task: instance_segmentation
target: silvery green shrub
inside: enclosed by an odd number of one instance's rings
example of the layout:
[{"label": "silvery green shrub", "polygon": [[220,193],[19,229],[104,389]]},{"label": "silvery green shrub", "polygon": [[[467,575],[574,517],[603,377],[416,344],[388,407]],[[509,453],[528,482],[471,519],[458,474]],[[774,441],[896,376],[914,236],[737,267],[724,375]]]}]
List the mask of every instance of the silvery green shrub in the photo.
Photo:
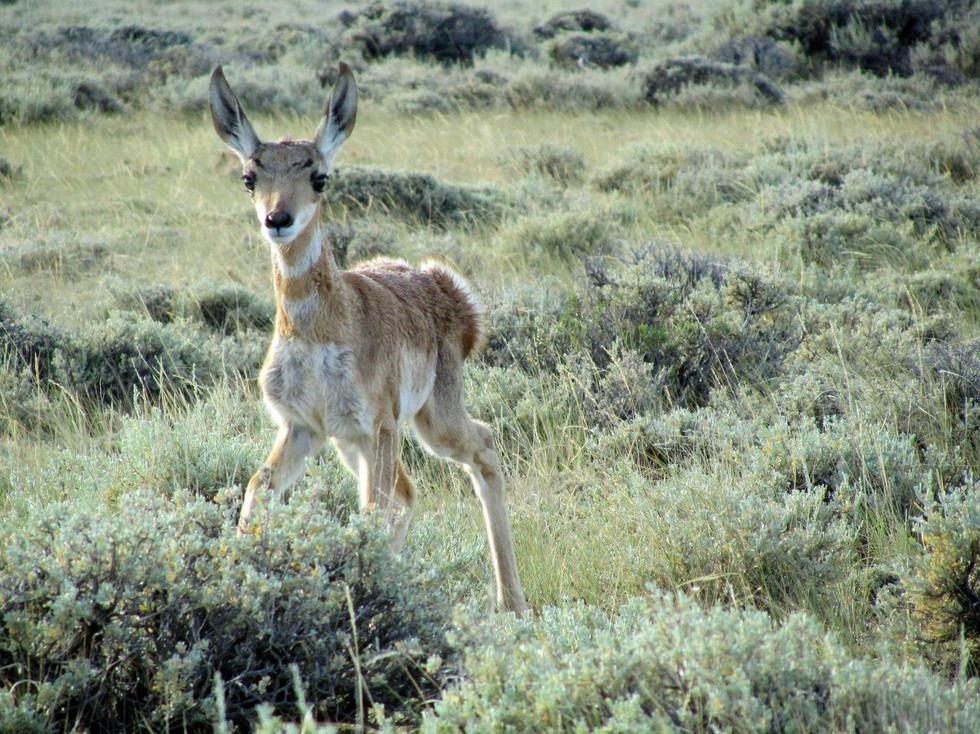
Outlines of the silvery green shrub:
[{"label": "silvery green shrub", "polygon": [[464,678],[444,692],[422,724],[425,732],[471,731],[579,732],[584,731],[748,731],[929,731],[972,732],[980,714],[980,691],[975,681],[952,682],[921,669],[903,667],[891,661],[857,659],[810,617],[794,613],[778,623],[764,612],[703,608],[684,595],[656,594],[632,600],[611,615],[584,604],[545,609],[536,622],[501,619],[462,625],[457,641],[464,653]]},{"label": "silvery green shrub", "polygon": [[443,637],[449,613],[433,575],[390,553],[387,538],[377,523],[359,519],[344,527],[309,502],[263,507],[260,529],[246,537],[236,536],[231,502],[214,503],[179,491],[170,498],[144,490],[123,496],[116,508],[98,516],[67,503],[52,504],[0,540],[0,687],[7,692],[0,701],[0,730],[26,717],[48,730],[129,731],[212,731],[220,712],[237,729],[253,723],[260,703],[286,719],[298,716],[295,668],[317,719],[364,724],[366,713],[379,706],[392,723],[415,721],[422,703],[439,689],[433,674],[446,650]]},{"label": "silvery green shrub", "polygon": [[962,483],[951,488],[937,497],[922,493],[923,513],[916,527],[922,542],[921,554],[913,560],[913,571],[906,585],[921,640],[938,645],[927,649],[927,654],[946,668],[962,667],[972,676],[980,675],[980,482],[971,474],[967,474]]}]

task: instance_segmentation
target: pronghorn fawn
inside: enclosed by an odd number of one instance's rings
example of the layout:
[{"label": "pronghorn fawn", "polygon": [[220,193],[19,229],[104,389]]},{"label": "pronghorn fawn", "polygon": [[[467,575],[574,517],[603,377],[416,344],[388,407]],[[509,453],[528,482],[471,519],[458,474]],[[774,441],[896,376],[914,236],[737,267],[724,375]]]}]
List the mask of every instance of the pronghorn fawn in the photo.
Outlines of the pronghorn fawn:
[{"label": "pronghorn fawn", "polygon": [[350,271],[340,271],[321,227],[320,195],[328,184],[334,158],[354,127],[357,107],[356,85],[350,68],[344,63],[312,141],[261,142],[219,66],[210,81],[210,105],[215,131],[243,161],[243,183],[253,201],[264,238],[270,243],[276,307],[275,331],[259,377],[265,403],[279,429],[272,451],[247,486],[239,521],[239,532],[248,532],[263,493],[284,491],[304,470],[305,459],[331,440],[341,461],[358,479],[360,508],[384,512],[395,551],[403,547],[417,491],[400,460],[400,426],[409,420],[420,442],[433,454],[463,464],[482,504],[496,581],[498,606],[521,614],[527,607],[517,570],[505,500],[501,461],[489,426],[470,417],[463,403],[463,362],[481,343],[481,311],[463,278],[446,266],[429,262],[417,270],[400,261],[379,258]]}]

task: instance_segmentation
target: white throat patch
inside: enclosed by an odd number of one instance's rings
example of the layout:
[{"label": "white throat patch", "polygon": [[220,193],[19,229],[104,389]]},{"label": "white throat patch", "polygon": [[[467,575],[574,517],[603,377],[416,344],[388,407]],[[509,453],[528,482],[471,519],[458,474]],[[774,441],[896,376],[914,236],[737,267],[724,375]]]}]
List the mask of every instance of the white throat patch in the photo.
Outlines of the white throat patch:
[{"label": "white throat patch", "polygon": [[318,226],[314,231],[306,250],[293,264],[286,263],[279,246],[286,243],[269,239],[273,244],[272,252],[276,267],[282,276],[286,278],[296,278],[304,275],[321,259],[323,244],[322,236]]}]

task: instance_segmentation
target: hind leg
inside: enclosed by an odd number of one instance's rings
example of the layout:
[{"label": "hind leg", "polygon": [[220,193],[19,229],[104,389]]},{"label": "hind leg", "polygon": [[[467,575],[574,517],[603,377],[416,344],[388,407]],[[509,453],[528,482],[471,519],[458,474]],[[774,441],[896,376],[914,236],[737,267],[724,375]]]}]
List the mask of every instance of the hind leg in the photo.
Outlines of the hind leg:
[{"label": "hind leg", "polygon": [[461,385],[443,384],[436,389],[431,399],[415,417],[414,427],[422,443],[435,455],[451,459],[463,465],[471,477],[473,488],[481,503],[487,532],[497,588],[497,603],[501,608],[521,614],[528,610],[517,567],[504,493],[504,485],[501,463],[491,431],[487,425],[471,418],[462,405]]}]

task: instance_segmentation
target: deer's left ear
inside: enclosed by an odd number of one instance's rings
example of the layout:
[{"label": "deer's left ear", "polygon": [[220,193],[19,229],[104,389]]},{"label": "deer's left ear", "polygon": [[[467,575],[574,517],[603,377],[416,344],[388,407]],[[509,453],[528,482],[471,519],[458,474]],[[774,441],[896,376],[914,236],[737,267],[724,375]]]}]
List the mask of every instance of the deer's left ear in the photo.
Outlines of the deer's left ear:
[{"label": "deer's left ear", "polygon": [[313,138],[313,142],[327,163],[328,168],[332,168],[334,156],[349,136],[355,124],[357,109],[357,95],[356,84],[350,68],[345,62],[339,62],[339,76],[333,88],[322,120]]},{"label": "deer's left ear", "polygon": [[216,131],[220,138],[235,151],[243,163],[250,159],[261,144],[242,107],[226,79],[220,66],[213,70],[210,83],[209,97],[212,120]]}]

